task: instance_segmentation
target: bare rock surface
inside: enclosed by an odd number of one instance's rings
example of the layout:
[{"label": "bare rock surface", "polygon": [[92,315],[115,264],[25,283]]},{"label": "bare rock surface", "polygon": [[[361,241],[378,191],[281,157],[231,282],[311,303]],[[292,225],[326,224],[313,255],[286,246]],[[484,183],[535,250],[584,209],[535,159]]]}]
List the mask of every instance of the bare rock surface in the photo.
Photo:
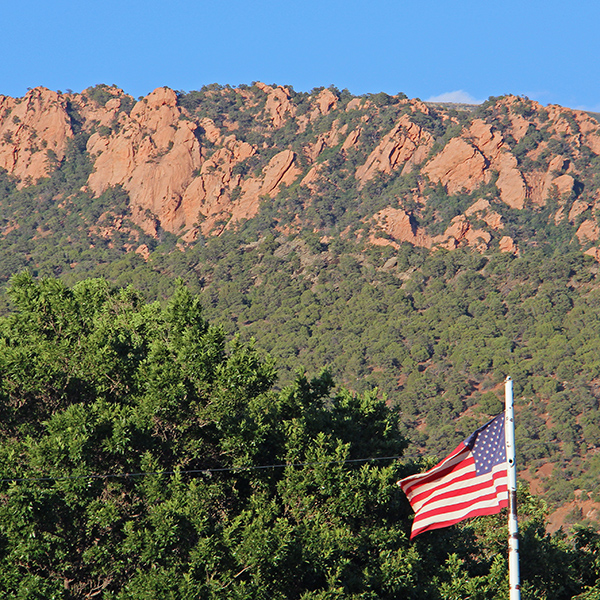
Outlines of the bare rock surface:
[{"label": "bare rock surface", "polygon": [[[600,229],[593,214],[600,200],[597,184],[585,171],[585,162],[600,156],[600,124],[587,113],[558,106],[545,106],[514,96],[500,98],[489,111],[479,110],[471,119],[459,119],[454,109],[403,98],[387,97],[388,107],[372,96],[347,99],[330,87],[301,97],[290,88],[257,82],[251,87],[212,89],[206,97],[217,101],[227,92],[234,101],[230,114],[214,109],[196,113],[181,103],[177,92],[162,86],[136,102],[117,87],[102,86],[102,103],[90,92],[63,94],[42,88],[31,89],[23,98],[0,97],[0,166],[23,188],[51,175],[65,157],[70,139],[86,134],[87,150],[93,167],[85,188],[97,196],[116,185],[128,192],[133,223],[152,236],[162,229],[191,242],[201,235],[214,235],[257,215],[262,202],[270,202],[288,186],[303,189],[305,207],[337,186],[331,170],[348,173],[357,197],[390,178],[411,177],[411,187],[394,193],[387,208],[376,208],[366,221],[374,228],[365,238],[376,244],[408,242],[417,246],[454,248],[464,245],[484,250],[495,243],[505,252],[517,252],[518,241],[506,235],[505,208],[518,211],[551,208],[550,223],[569,223],[581,245],[593,255]],[[428,209],[430,187],[440,186],[451,200],[470,195],[470,204],[444,223],[444,234],[432,235],[419,219]],[[380,117],[393,106],[395,117]],[[244,110],[253,116],[244,121]]]}]

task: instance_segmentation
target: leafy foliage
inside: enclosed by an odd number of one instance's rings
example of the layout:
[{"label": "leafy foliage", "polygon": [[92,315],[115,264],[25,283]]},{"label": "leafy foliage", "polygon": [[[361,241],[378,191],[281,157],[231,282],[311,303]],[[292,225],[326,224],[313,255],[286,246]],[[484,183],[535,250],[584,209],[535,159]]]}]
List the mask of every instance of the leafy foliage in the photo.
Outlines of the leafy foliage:
[{"label": "leafy foliage", "polygon": [[[18,311],[1,323],[3,497],[1,538],[3,563],[2,588],[29,597],[78,597],[102,590],[122,591],[122,597],[151,593],[217,593],[226,589],[248,597],[269,592],[281,596],[283,590],[325,587],[329,561],[298,577],[297,561],[309,565],[327,556],[324,546],[336,557],[339,545],[356,544],[355,531],[365,541],[385,524],[384,514],[400,502],[393,489],[395,469],[375,464],[344,468],[343,460],[397,454],[404,446],[391,413],[373,396],[357,397],[345,392],[329,398],[331,383],[326,375],[311,382],[304,377],[278,395],[270,391],[275,375],[271,363],[237,341],[226,344],[222,331],[203,320],[198,299],[180,286],[165,307],[143,303],[132,289],[113,290],[104,280],[87,280],[70,289],[52,279],[36,284],[27,273],[13,279],[10,292]],[[308,513],[329,524],[319,536],[305,529]],[[256,465],[300,463],[295,467],[248,470]],[[336,581],[356,577],[348,564],[348,575],[337,574]],[[146,478],[122,475],[150,471]],[[364,497],[356,499],[353,489],[363,489]]]},{"label": "leafy foliage", "polygon": [[[213,85],[177,96],[183,119],[211,119],[226,137],[231,134],[255,147],[257,153],[234,167],[234,174],[244,177],[261,172],[275,153],[291,148],[304,175],[316,164],[321,175],[312,188],[296,184],[285,187],[241,228],[185,246],[174,234],[159,230],[156,239],[147,235],[130,221],[129,197],[121,187],[110,188],[97,199],[84,187],[93,166],[85,145],[93,130],[108,136],[116,125],[81,124],[73,96],[70,114],[76,132],[62,161],[48,149],[51,176],[20,189],[6,172],[0,172],[0,282],[4,289],[10,277],[28,267],[34,279],[52,276],[71,286],[90,276],[101,276],[124,288],[131,284],[148,298],[166,301],[175,291],[174,281],[180,276],[194,293],[200,293],[204,314],[230,334],[239,334],[242,346],[254,338],[256,347],[276,358],[279,376],[274,393],[294,383],[299,366],[314,374],[326,366],[336,380],[357,394],[372,394],[397,409],[400,430],[411,443],[409,455],[442,454],[494,411],[502,380],[509,372],[516,381],[520,466],[535,476],[545,461],[556,464],[555,475],[544,480],[545,498],[554,506],[572,498],[576,488],[596,496],[600,434],[597,304],[597,265],[579,252],[586,247],[574,235],[582,219],[596,219],[593,208],[600,179],[600,158],[584,145],[573,147],[550,123],[548,114],[523,97],[509,106],[505,98],[493,98],[473,111],[406,102],[404,95],[370,94],[357,98],[331,87],[337,107],[323,115],[316,100],[324,87],[303,94],[286,87],[290,109],[277,127],[267,109],[267,93],[258,85],[236,87]],[[409,174],[399,169],[377,175],[359,187],[355,173],[402,117],[433,135],[435,153],[479,117],[501,134],[525,175],[547,167],[552,156],[559,155],[579,173],[570,197],[552,196],[544,207],[531,204],[518,211],[501,202],[494,178],[473,192],[450,194],[440,185],[433,186],[416,166]],[[501,233],[519,241],[520,257],[497,253],[499,234],[482,221],[471,223],[493,235],[490,250],[484,255],[464,249],[432,252],[405,244],[378,248],[367,244],[373,215],[385,207],[403,208],[430,235],[442,234],[455,218],[482,197],[505,223]],[[64,406],[65,397],[82,398],[89,392],[82,368],[74,366],[68,379],[58,366],[46,370],[43,355],[27,365],[35,374],[29,394],[43,420]],[[100,105],[118,97],[126,113],[134,100],[112,87],[102,85],[87,89],[83,95]],[[558,209],[566,216],[578,200],[590,206],[572,222],[555,220]],[[6,432],[19,431],[18,412],[6,405]],[[134,381],[118,380],[108,402],[136,387]],[[205,158],[218,148],[198,129]],[[530,120],[527,131],[515,134],[514,115]],[[563,128],[578,132],[578,121],[565,110]],[[356,131],[358,143],[342,150],[343,139]],[[148,261],[131,251],[144,244],[150,252]],[[11,302],[1,295],[0,313],[9,314]],[[110,378],[93,388],[111,390]],[[91,359],[79,354],[81,366]]]},{"label": "leafy foliage", "polygon": [[[156,597],[233,598],[412,598],[437,600],[468,597],[493,600],[506,589],[506,560],[499,549],[504,527],[498,517],[476,520],[461,527],[424,534],[415,545],[407,542],[409,508],[394,481],[415,470],[415,465],[376,459],[399,455],[407,445],[398,429],[398,414],[372,393],[335,392],[328,373],[310,380],[303,374],[279,392],[273,389],[275,374],[271,360],[237,339],[227,342],[222,330],[202,318],[199,300],[180,284],[166,304],[145,303],[133,288],[115,289],[102,279],[84,280],[70,289],[53,278],[37,282],[24,273],[11,280],[10,294],[17,310],[0,321],[0,392],[3,412],[0,439],[0,588],[13,598],[68,598],[97,597],[116,599]],[[590,530],[580,530],[574,547],[543,532],[544,506],[522,491],[523,522],[524,598],[564,599],[581,592],[589,599],[599,579],[595,555],[599,537]]]}]

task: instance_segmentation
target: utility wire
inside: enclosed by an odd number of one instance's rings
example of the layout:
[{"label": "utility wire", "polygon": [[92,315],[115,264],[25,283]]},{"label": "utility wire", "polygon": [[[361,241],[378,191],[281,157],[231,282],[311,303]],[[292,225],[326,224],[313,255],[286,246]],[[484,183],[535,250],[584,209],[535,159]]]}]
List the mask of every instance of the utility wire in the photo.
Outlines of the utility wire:
[{"label": "utility wire", "polygon": [[95,474],[64,476],[15,477],[10,477],[0,478],[0,483],[9,482],[19,483],[24,482],[47,481],[56,481],[90,479],[130,478],[154,475],[197,474],[208,474],[220,472],[248,471],[255,470],[274,469],[290,467],[309,467],[336,464],[341,464],[367,462],[386,460],[393,460],[401,458],[400,456],[388,456],[386,457],[373,457],[367,458],[326,461],[291,463],[234,467],[229,467],[183,470],[127,473],[115,474]]}]

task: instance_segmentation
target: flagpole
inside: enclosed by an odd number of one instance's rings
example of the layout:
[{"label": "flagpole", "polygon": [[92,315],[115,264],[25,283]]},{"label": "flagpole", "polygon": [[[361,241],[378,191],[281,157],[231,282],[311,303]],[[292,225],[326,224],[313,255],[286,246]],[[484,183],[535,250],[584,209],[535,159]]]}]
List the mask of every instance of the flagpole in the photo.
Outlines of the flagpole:
[{"label": "flagpole", "polygon": [[519,552],[516,486],[515,437],[514,414],[513,383],[510,375],[505,381],[505,431],[508,489],[509,500],[508,523],[509,593],[509,600],[520,600]]}]

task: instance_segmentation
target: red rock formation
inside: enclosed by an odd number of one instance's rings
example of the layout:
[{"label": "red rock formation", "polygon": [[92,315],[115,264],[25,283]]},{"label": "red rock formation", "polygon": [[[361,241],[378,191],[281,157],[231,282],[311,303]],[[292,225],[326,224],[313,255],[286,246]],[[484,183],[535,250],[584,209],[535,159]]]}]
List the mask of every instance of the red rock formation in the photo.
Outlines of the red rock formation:
[{"label": "red rock formation", "polygon": [[274,88],[265,84],[260,82],[255,82],[256,87],[267,93],[266,109],[269,113],[272,119],[272,127],[278,128],[284,124],[288,118],[293,117],[296,113],[296,109],[290,100],[290,94],[288,89],[280,86]]},{"label": "red rock formation", "polygon": [[436,236],[432,241],[437,245],[450,249],[454,249],[464,244],[475,248],[482,251],[487,249],[492,238],[491,234],[486,231],[474,229],[465,215],[458,215],[452,219],[451,225],[447,229],[442,236]]},{"label": "red rock formation", "polygon": [[121,185],[130,193],[134,221],[150,233],[155,233],[155,219],[159,220],[162,227],[168,231],[177,232],[187,225],[185,215],[179,210],[184,192],[193,179],[193,173],[201,165],[201,147],[194,133],[199,125],[187,120],[180,120],[181,111],[177,106],[177,95],[169,88],[159,88],[135,105],[129,116],[121,112],[119,131],[107,137],[95,132],[88,140],[88,151],[94,158],[95,168],[88,181],[89,188],[99,195],[110,186]]},{"label": "red rock formation", "polygon": [[347,137],[342,145],[341,150],[345,152],[352,148],[356,147],[359,138],[362,131],[360,127],[351,132]]},{"label": "red rock formation", "polygon": [[600,248],[596,247],[592,247],[587,250],[583,253],[585,254],[592,257],[593,258],[598,262],[600,262]]},{"label": "red rock formation", "polygon": [[284,150],[273,157],[264,169],[260,178],[246,180],[242,187],[242,193],[239,201],[232,211],[232,220],[237,221],[254,216],[258,211],[260,198],[264,196],[274,196],[281,184],[290,185],[302,172],[294,164],[295,154],[290,150]]},{"label": "red rock formation", "polygon": [[481,119],[475,119],[464,137],[453,138],[438,155],[425,166],[424,171],[433,182],[440,182],[450,194],[458,193],[464,190],[470,193],[481,185],[490,181],[494,171],[499,175],[496,184],[499,190],[501,199],[512,208],[522,209],[526,198],[526,184],[517,166],[517,160],[508,150],[501,134]]},{"label": "red rock formation", "polygon": [[67,110],[67,99],[55,92],[42,88],[31,89],[21,100],[0,95],[0,167],[18,179],[20,187],[30,183],[34,183],[40,178],[46,176],[53,170],[55,161],[63,160],[67,141],[73,134]]},{"label": "red rock formation", "polygon": [[499,247],[501,252],[507,252],[515,254],[518,254],[518,249],[514,241],[511,237],[507,236],[503,236],[499,243]]},{"label": "red rock formation", "polygon": [[600,236],[600,228],[596,221],[589,220],[585,220],[578,228],[576,234],[580,242],[582,243],[599,240]]},{"label": "red rock formation", "polygon": [[[590,177],[582,184],[584,157],[590,153],[600,155],[600,124],[586,113],[555,106],[544,108],[519,97],[501,98],[488,112],[483,111],[443,146],[429,126],[434,118],[441,123],[459,125],[459,119],[440,105],[433,108],[419,101],[394,99],[398,117],[387,131],[375,131],[381,111],[387,110],[368,97],[352,99],[341,112],[335,90],[324,89],[297,103],[288,88],[260,84],[235,90],[210,90],[208,98],[216,99],[218,94],[233,93],[243,100],[243,110],[249,110],[254,123],[239,129],[238,114],[198,117],[179,106],[177,94],[168,88],[159,88],[127,110],[133,100],[116,87],[101,89],[109,97],[102,107],[88,93],[63,95],[38,87],[19,100],[0,96],[0,166],[14,176],[21,188],[47,175],[63,159],[69,138],[74,135],[70,115],[76,115],[78,127],[91,134],[86,145],[94,166],[85,188],[98,195],[114,185],[121,185],[129,194],[134,222],[151,234],[157,234],[159,227],[191,241],[200,233],[213,234],[257,214],[260,203],[276,196],[284,185],[301,185],[307,198],[337,185],[331,166],[352,171],[358,194],[364,194],[365,184],[378,176],[391,177],[416,171],[413,191],[402,191],[401,205],[411,206],[416,216],[428,206],[427,185],[441,183],[450,195],[473,192],[494,180],[497,190],[487,188],[465,213],[454,218],[444,234],[434,238],[414,226],[406,210],[394,208],[380,210],[371,222],[387,237],[372,236],[373,244],[408,242],[429,247],[469,245],[484,250],[503,231],[503,220],[494,204],[500,201],[515,210],[544,206],[549,200],[557,207],[550,217],[557,224],[564,220],[578,225],[577,238],[586,245],[600,240],[600,229],[591,217],[580,222],[587,210],[600,206],[600,196]],[[514,143],[525,140],[534,128],[544,132],[542,141],[527,153],[529,168],[523,168],[523,154],[513,154]],[[308,136],[300,147],[289,142],[290,125]],[[505,237],[500,240],[501,250],[516,252],[516,241]],[[561,155],[547,155],[558,141],[565,149]],[[357,166],[353,162],[368,145],[369,151]],[[339,148],[334,160],[331,150]],[[494,110],[503,117],[495,120]]]},{"label": "red rock formation", "polygon": [[[319,135],[316,142],[305,149],[307,156],[314,162],[325,148],[336,146],[347,131],[349,125],[345,124],[340,126],[340,122],[337,118],[333,123],[331,129],[328,131]],[[342,147],[345,151],[349,146],[344,147],[345,143]]]},{"label": "red rock formation", "polygon": [[[416,246],[431,247],[431,238],[424,232],[416,227],[412,221],[410,215],[403,210],[390,207],[380,211],[374,216],[374,220],[377,226],[396,241],[401,242],[408,242]],[[372,235],[371,240],[380,239]],[[377,245],[383,245],[381,242]]]},{"label": "red rock formation", "polygon": [[486,160],[482,153],[469,142],[461,138],[453,138],[438,155],[433,158],[425,167],[423,171],[432,181],[441,183],[451,195],[463,191],[471,192],[486,181]]},{"label": "red rock formation", "polygon": [[590,208],[590,204],[585,201],[578,200],[573,203],[568,215],[568,219],[570,223],[574,223],[575,219],[580,215]]},{"label": "red rock formation", "polygon": [[337,98],[333,92],[328,89],[323,89],[320,93],[316,100],[317,101],[318,109],[322,115],[327,114],[337,106]]},{"label": "red rock formation", "polygon": [[[373,150],[364,164],[356,170],[355,176],[361,187],[377,173],[382,172],[388,174],[400,167],[402,173],[409,172],[414,166],[422,163],[425,159],[434,142],[433,136],[411,121],[408,115],[403,115],[393,129],[383,137],[377,147]],[[348,147],[356,142],[348,142]]]},{"label": "red rock formation", "polygon": [[474,229],[468,219],[463,215],[459,215],[453,219],[451,224],[441,236],[430,237],[426,232],[415,225],[409,214],[402,209],[397,209],[389,207],[378,212],[374,217],[375,224],[390,237],[382,238],[372,234],[370,238],[371,242],[377,245],[397,245],[396,242],[408,242],[416,246],[431,248],[435,246],[453,249],[465,244],[480,250],[487,249],[492,238],[491,234],[485,231]]},{"label": "red rock formation", "polygon": [[479,199],[470,207],[465,212],[465,216],[469,217],[474,216],[482,220],[493,230],[499,230],[503,227],[503,223],[501,215],[490,208],[490,203],[484,199]]}]

